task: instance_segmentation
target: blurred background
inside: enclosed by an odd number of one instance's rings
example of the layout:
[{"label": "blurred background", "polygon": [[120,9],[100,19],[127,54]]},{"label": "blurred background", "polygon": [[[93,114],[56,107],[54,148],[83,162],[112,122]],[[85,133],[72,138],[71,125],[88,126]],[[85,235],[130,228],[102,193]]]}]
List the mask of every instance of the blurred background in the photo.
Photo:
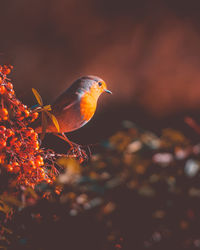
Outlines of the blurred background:
[{"label": "blurred background", "polygon": [[[87,166],[74,168],[69,165],[61,176],[67,178],[63,182],[56,182],[50,187],[42,184],[36,189],[37,195],[27,194],[25,189],[21,188],[20,201],[25,202],[12,219],[15,236],[9,236],[14,247],[8,249],[63,249],[62,245],[67,246],[71,250],[76,249],[122,250],[142,249],[200,249],[200,153],[199,134],[195,133],[184,121],[185,116],[191,116],[200,125],[200,0],[174,0],[49,0],[1,1],[0,24],[0,64],[12,64],[14,68],[11,76],[17,96],[26,104],[30,106],[37,104],[30,88],[36,88],[42,96],[45,104],[49,104],[77,78],[87,74],[96,75],[104,79],[113,95],[102,95],[94,118],[81,129],[69,134],[69,139],[82,145],[91,145],[92,157]],[[50,148],[66,151],[67,146],[54,136],[48,135],[44,142]],[[64,186],[61,195],[56,196],[54,202],[41,192],[50,192],[51,187],[53,195],[59,183]],[[10,177],[0,171],[0,192],[8,193],[5,182],[10,183]],[[126,122],[121,126],[123,120],[130,120],[138,125]],[[110,138],[102,143],[104,147],[99,146],[102,140]],[[103,246],[110,242],[108,247]]]},{"label": "blurred background", "polygon": [[20,0],[16,1],[1,1],[1,25],[0,54],[0,62],[14,65],[12,77],[18,97],[30,106],[36,103],[31,90],[32,86],[40,92],[46,104],[51,103],[53,99],[71,84],[74,80],[83,75],[90,74],[96,75],[104,79],[114,94],[110,96],[105,95],[100,98],[97,113],[90,123],[80,130],[71,134],[71,137],[83,143],[94,143],[111,134],[117,129],[120,122],[125,119],[130,119],[143,127],[154,130],[158,130],[163,127],[174,126],[184,130],[185,126],[183,119],[184,115],[192,115],[197,118],[200,113],[200,21],[199,14],[200,4],[198,0],[194,0],[189,3],[185,0],[180,1],[176,0],[167,1],[157,0],[150,1],[140,0],[135,1],[131,0],[122,1],[110,0],[87,0],[83,1],[77,0]]}]

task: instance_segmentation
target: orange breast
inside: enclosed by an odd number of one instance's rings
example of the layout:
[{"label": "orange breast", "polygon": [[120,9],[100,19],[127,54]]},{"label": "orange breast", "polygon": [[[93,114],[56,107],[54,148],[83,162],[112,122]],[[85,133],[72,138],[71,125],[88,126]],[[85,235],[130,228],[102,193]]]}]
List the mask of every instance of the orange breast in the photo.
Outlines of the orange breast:
[{"label": "orange breast", "polygon": [[82,116],[85,121],[89,121],[92,117],[94,114],[96,109],[97,101],[98,98],[93,91],[89,91],[91,92],[87,92],[82,96],[80,104],[80,111]]}]

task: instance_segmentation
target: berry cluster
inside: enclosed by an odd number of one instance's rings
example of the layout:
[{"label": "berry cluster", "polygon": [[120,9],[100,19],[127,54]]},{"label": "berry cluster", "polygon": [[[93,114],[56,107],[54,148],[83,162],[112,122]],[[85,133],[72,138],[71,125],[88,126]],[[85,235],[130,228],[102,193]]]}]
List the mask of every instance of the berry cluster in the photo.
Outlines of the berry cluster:
[{"label": "berry cluster", "polygon": [[[16,98],[12,83],[10,81],[6,76],[11,72],[12,66],[3,65],[5,66],[0,66],[0,167],[4,167],[7,171],[16,175],[17,183],[20,184],[34,187],[38,183],[45,181],[50,184],[55,178],[55,171],[53,171],[49,165],[44,164],[44,159],[46,159],[44,150],[40,148],[38,137],[38,134],[29,125],[38,118],[38,113],[33,111]],[[52,168],[54,168],[53,164]]]}]

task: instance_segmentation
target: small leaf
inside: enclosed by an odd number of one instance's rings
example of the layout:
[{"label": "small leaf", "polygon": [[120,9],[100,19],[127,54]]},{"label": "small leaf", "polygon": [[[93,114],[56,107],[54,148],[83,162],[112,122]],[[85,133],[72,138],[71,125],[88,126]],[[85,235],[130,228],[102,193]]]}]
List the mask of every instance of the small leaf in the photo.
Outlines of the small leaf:
[{"label": "small leaf", "polygon": [[43,106],[43,102],[41,97],[37,90],[33,88],[32,87],[32,91],[36,99],[40,106]]},{"label": "small leaf", "polygon": [[47,111],[51,111],[52,110],[51,105],[46,105],[42,108]]},{"label": "small leaf", "polygon": [[7,214],[12,211],[12,208],[7,205],[4,201],[0,200],[0,211],[6,214]]},{"label": "small leaf", "polygon": [[0,194],[0,200],[8,204],[14,205],[15,206],[19,207],[23,204],[17,199],[15,198],[17,197],[10,195],[6,194],[2,194],[1,196]]},{"label": "small leaf", "polygon": [[52,114],[46,111],[45,113],[48,115],[54,124],[58,132],[60,132],[60,128],[57,118]]},{"label": "small leaf", "polygon": [[30,194],[34,199],[38,199],[38,197],[37,193],[34,191],[35,190],[30,187],[28,187],[27,189],[26,187],[25,194],[28,195]]}]

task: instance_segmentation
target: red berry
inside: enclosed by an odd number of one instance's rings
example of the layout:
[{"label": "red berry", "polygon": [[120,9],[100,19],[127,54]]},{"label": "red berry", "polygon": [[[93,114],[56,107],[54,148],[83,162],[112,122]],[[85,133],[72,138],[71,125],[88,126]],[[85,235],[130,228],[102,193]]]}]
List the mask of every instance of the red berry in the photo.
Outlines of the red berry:
[{"label": "red berry", "polygon": [[5,86],[1,85],[0,88],[0,94],[3,95],[6,91],[6,90]]}]

